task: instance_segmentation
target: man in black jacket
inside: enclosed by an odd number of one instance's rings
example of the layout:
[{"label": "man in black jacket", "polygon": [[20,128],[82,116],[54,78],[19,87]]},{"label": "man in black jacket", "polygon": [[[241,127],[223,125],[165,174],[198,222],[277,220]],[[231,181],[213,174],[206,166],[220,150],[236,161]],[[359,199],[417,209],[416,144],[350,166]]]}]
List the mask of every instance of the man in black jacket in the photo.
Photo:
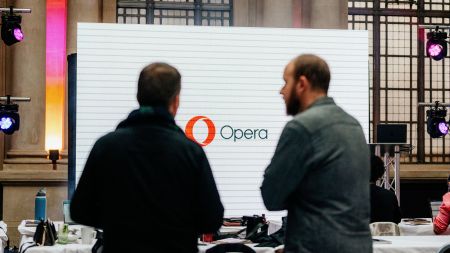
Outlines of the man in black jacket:
[{"label": "man in black jacket", "polygon": [[371,176],[370,180],[371,218],[371,222],[390,222],[399,223],[401,220],[401,213],[396,196],[393,192],[378,186],[374,183],[384,174],[385,170],[383,161],[377,156],[373,155],[371,157]]},{"label": "man in black jacket", "polygon": [[181,129],[175,124],[174,117],[178,109],[181,84],[181,76],[175,68],[165,63],[153,63],[144,68],[140,73],[137,96],[140,108],[131,112],[127,119],[121,122],[115,131],[107,134],[97,141],[91,151],[71,203],[71,217],[78,223],[104,229],[104,252],[166,252],[189,253],[197,252],[197,239],[199,234],[215,232],[221,227],[224,211],[206,155],[200,146],[187,138]]}]

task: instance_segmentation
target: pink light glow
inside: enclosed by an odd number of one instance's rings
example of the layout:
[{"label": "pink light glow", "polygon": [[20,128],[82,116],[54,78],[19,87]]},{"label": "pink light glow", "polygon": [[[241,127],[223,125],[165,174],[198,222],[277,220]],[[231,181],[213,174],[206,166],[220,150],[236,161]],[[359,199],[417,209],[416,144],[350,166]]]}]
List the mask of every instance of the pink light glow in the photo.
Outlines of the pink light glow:
[{"label": "pink light glow", "polygon": [[67,0],[47,0],[46,3],[46,115],[45,134],[46,138],[45,145],[46,150],[53,149],[62,149],[64,121],[65,94],[66,52],[66,33],[67,11]]},{"label": "pink light glow", "polygon": [[437,56],[443,51],[443,47],[439,44],[431,44],[429,48],[428,49],[429,55],[433,57],[436,56]]},{"label": "pink light glow", "polygon": [[15,28],[13,31],[14,36],[18,41],[22,41],[24,38],[24,37],[23,33],[20,28]]},{"label": "pink light glow", "polygon": [[440,122],[438,125],[439,130],[442,134],[446,135],[448,132],[449,131],[448,126],[446,122]]}]

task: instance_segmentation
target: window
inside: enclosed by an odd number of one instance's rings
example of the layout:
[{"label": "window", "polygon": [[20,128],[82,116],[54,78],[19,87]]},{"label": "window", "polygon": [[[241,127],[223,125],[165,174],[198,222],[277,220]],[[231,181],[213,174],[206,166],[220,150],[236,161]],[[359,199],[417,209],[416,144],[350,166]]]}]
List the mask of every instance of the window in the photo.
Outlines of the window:
[{"label": "window", "polygon": [[419,53],[418,24],[434,25],[449,24],[450,20],[448,13],[450,9],[450,0],[349,0],[349,29],[361,29],[369,31],[370,45],[370,108],[371,142],[373,142],[377,123],[402,123],[408,125],[408,142],[414,146],[411,156],[401,158],[402,162],[448,163],[450,159],[450,151],[448,147],[448,136],[438,139],[431,139],[426,132],[426,127],[423,115],[426,109],[417,107],[417,102],[432,102],[438,100],[445,103],[449,103],[450,91],[448,81],[450,77],[449,57],[437,62],[430,59]]},{"label": "window", "polygon": [[232,26],[232,0],[170,0],[166,1],[160,0],[119,0],[117,3],[117,23],[142,24],[182,25],[224,26]]}]

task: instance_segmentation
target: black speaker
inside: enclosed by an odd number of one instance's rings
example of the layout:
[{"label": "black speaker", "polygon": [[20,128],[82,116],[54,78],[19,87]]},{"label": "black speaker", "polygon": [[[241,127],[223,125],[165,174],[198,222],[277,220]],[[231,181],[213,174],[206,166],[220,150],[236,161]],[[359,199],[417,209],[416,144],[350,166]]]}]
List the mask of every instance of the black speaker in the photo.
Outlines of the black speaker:
[{"label": "black speaker", "polygon": [[406,143],[407,141],[407,125],[405,124],[378,124],[377,127],[377,138],[376,142],[379,143]]}]

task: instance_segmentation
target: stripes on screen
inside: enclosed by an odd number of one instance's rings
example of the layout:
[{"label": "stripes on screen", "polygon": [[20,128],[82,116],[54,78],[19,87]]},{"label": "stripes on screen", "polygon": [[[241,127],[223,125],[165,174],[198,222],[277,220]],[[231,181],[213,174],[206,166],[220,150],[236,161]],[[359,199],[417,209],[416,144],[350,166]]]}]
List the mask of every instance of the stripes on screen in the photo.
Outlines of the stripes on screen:
[{"label": "stripes on screen", "polygon": [[284,125],[290,118],[285,115],[285,105],[279,91],[283,85],[282,73],[287,62],[299,54],[312,53],[321,56],[329,63],[332,76],[329,95],[360,122],[367,138],[369,130],[368,39],[367,31],[264,28],[164,26],[79,23],[78,30],[76,157],[76,177],[78,182],[88,155],[96,139],[115,128],[119,121],[123,120],[131,110],[139,107],[136,101],[137,81],[140,70],[149,63],[159,61],[166,62],[178,68],[182,76],[182,86],[180,106],[176,119],[178,125],[184,130],[188,121],[196,116],[205,116],[193,124],[192,134],[199,143],[206,140],[209,129],[204,117],[213,122],[215,131],[214,139],[204,149],[209,159],[226,211],[225,216],[239,216],[265,213],[270,219],[286,214],[282,212],[267,212],[260,196],[260,187],[264,170],[269,163]]}]

